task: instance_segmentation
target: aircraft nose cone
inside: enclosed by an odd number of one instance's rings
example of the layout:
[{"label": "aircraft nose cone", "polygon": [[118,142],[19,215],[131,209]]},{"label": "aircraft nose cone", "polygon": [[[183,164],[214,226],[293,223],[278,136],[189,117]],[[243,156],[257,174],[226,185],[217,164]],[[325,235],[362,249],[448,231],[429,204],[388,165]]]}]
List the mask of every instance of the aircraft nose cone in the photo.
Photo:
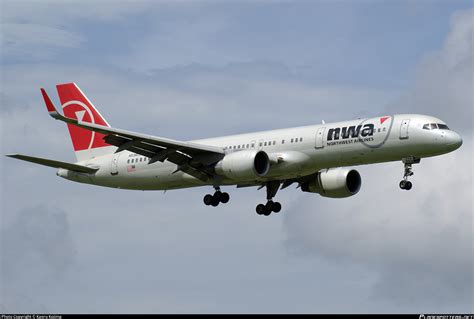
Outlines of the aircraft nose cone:
[{"label": "aircraft nose cone", "polygon": [[451,132],[447,138],[447,143],[449,147],[453,150],[457,149],[461,146],[463,142],[462,138],[459,134],[455,132]]}]

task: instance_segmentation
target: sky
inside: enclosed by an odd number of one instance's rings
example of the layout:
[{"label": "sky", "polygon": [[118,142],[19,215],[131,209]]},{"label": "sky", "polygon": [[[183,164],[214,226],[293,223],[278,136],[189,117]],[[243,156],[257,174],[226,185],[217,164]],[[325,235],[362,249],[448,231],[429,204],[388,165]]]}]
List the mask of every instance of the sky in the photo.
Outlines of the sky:
[{"label": "sky", "polygon": [[397,186],[404,172],[401,161],[356,167],[362,175],[362,190],[354,197],[336,200],[302,192],[290,186],[276,195],[284,210],[268,217],[255,215],[255,205],[265,200],[264,189],[224,187],[231,196],[230,203],[213,208],[202,205],[202,197],[213,190],[209,187],[161,192],[116,190],[74,183],[58,178],[54,170],[0,156],[0,312],[109,313],[454,313],[474,312],[473,136],[474,76],[473,56],[474,10],[471,1],[164,1],[0,1],[0,94],[1,154],[19,153],[71,162],[75,160],[66,127],[48,117],[38,88],[45,87],[56,103],[55,84],[75,81],[112,126],[170,138],[186,140],[255,131],[408,112],[432,115],[441,119],[463,136],[463,147],[452,153],[423,160],[414,166],[413,189],[408,193]]}]

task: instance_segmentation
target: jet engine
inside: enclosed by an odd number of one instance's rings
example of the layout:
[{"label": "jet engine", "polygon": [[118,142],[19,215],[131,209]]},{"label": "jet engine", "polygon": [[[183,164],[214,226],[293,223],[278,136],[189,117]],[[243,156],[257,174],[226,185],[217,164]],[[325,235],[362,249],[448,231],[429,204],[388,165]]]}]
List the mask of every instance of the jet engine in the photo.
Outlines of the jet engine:
[{"label": "jet engine", "polygon": [[239,180],[253,179],[265,176],[268,172],[270,168],[270,161],[266,152],[254,150],[243,150],[227,154],[221,161],[216,164],[215,169],[216,173],[232,179]]},{"label": "jet engine", "polygon": [[358,171],[353,169],[339,168],[323,169],[317,173],[316,177],[312,180],[302,184],[301,187],[302,191],[306,192],[319,193],[321,196],[335,198],[342,198],[351,196],[357,194],[361,186],[361,177]]}]

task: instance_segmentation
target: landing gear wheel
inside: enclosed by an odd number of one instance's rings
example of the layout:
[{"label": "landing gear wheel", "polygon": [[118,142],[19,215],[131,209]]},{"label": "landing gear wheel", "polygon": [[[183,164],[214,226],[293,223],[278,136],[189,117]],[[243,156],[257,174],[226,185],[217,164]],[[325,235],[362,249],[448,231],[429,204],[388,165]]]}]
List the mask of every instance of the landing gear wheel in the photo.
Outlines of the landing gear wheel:
[{"label": "landing gear wheel", "polygon": [[402,180],[399,185],[401,189],[408,190],[410,190],[412,187],[412,183],[409,181]]},{"label": "landing gear wheel", "polygon": [[213,200],[213,196],[209,194],[208,194],[204,196],[203,200],[204,204],[208,206],[211,205],[211,204]]},{"label": "landing gear wheel", "polygon": [[270,200],[269,200],[265,206],[265,209],[270,212],[272,212],[272,208],[274,204],[274,202]]},{"label": "landing gear wheel", "polygon": [[214,196],[212,196],[212,199],[210,205],[211,203],[211,206],[215,207],[219,205],[220,201],[218,197]]},{"label": "landing gear wheel", "polygon": [[230,197],[228,193],[226,192],[224,192],[220,194],[220,202],[225,204],[226,203],[229,201]]},{"label": "landing gear wheel", "polygon": [[265,216],[269,216],[271,214],[272,210],[267,208],[266,206],[264,209],[263,215]]},{"label": "landing gear wheel", "polygon": [[261,204],[258,204],[256,207],[256,211],[258,215],[260,215],[264,214],[265,209],[265,205]]},{"label": "landing gear wheel", "polygon": [[278,202],[274,202],[272,206],[272,211],[276,213],[280,212],[282,207],[280,203]]}]

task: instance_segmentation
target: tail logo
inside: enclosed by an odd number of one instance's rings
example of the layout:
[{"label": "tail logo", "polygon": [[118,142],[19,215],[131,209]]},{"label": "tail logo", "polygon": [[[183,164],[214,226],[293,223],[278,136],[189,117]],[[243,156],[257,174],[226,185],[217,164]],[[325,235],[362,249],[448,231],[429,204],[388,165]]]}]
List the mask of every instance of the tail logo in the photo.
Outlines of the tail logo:
[{"label": "tail logo", "polygon": [[[77,119],[80,121],[89,123],[96,124],[96,119],[94,115],[94,110],[92,109],[86,104],[80,101],[75,100],[71,100],[63,104],[62,106],[65,116]],[[75,150],[83,150],[92,148],[96,137],[96,132],[87,130],[74,126],[69,126],[68,124],[72,136],[74,136],[73,142]]]}]

